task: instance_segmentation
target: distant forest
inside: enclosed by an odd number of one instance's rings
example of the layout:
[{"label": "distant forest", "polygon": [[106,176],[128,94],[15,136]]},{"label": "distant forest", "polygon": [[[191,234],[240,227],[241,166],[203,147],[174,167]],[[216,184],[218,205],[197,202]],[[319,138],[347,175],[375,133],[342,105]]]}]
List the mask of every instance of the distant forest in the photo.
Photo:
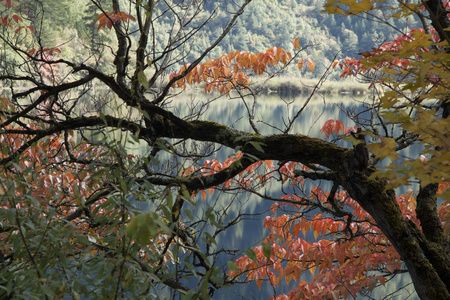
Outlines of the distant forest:
[{"label": "distant forest", "polygon": [[[230,34],[210,53],[209,57],[216,58],[231,51],[242,50],[256,53],[264,51],[273,46],[282,47],[293,53],[292,39],[298,36],[302,46],[310,44],[315,46],[308,48],[303,57],[310,56],[316,63],[316,70],[313,75],[304,70],[304,76],[319,76],[333,58],[358,57],[357,53],[366,51],[400,35],[400,32],[381,22],[373,22],[357,16],[347,17],[322,13],[324,0],[253,0],[242,15]],[[95,55],[93,48],[105,55],[112,55],[112,49],[105,49],[104,45],[116,37],[106,28],[97,33],[97,25],[94,21],[101,11],[89,0],[47,0],[43,1],[21,0],[21,9],[26,9],[31,23],[40,17],[33,14],[37,5],[45,5],[45,23],[33,24],[39,32],[42,28],[42,44],[47,47],[56,47],[64,48],[82,61],[88,56]],[[225,0],[219,1],[207,0],[203,10],[189,24],[185,31],[197,27],[213,13],[213,17],[208,24],[199,30],[197,37],[193,42],[182,49],[185,63],[192,61],[220,35],[230,17],[227,13],[236,11],[236,0]],[[157,10],[155,14],[155,43],[161,46],[161,52],[174,23],[164,13],[164,1],[157,1]],[[420,27],[419,22],[411,17],[402,24],[394,24],[397,28],[405,30]],[[137,30],[137,22],[130,22],[129,33]],[[58,44],[69,37],[77,44]],[[192,1],[173,0],[167,2],[186,3]],[[123,10],[129,12],[130,7],[123,6]],[[377,11],[378,17],[383,19],[381,11]],[[294,67],[285,72],[295,72]],[[112,8],[104,7],[105,10],[112,11]]]}]

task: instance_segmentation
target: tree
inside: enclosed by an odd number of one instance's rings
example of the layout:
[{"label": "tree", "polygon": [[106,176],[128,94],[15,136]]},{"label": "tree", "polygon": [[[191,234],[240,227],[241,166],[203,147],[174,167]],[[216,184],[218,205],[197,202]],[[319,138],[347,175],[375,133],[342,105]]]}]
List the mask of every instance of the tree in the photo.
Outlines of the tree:
[{"label": "tree", "polygon": [[[316,267],[320,270],[311,283],[301,282],[287,295],[279,295],[278,299],[313,298],[337,298],[373,290],[378,283],[385,284],[386,278],[382,275],[403,272],[401,264],[405,264],[419,296],[424,299],[447,299],[449,284],[448,193],[442,194],[448,187],[448,121],[449,82],[448,69],[449,38],[446,29],[450,23],[447,16],[448,2],[430,1],[414,4],[399,3],[397,8],[383,8],[384,3],[329,1],[324,7],[327,12],[348,15],[361,15],[391,25],[388,18],[402,18],[415,14],[422,20],[424,28],[410,30],[394,40],[362,54],[362,59],[344,59],[336,62],[343,70],[341,77],[354,76],[379,87],[383,92],[368,109],[378,112],[365,122],[354,120],[361,127],[353,133],[336,120],[329,120],[321,130],[327,136],[352,133],[342,138],[353,141],[355,157],[364,171],[358,188],[339,179],[333,179],[338,168],[318,169],[315,165],[303,170],[296,170],[290,165],[293,176],[332,181],[334,185],[328,193],[314,187],[309,194],[292,193],[284,197],[287,206],[296,213],[267,217],[263,225],[271,231],[263,245],[255,248],[252,254],[236,260],[238,270],[229,272],[235,277],[242,271],[251,279],[256,280],[267,277],[275,287],[284,278],[288,284],[292,279],[299,280],[302,272],[309,269],[314,276]],[[415,144],[423,147],[422,153],[415,158],[401,157],[400,150]],[[310,243],[298,237],[300,231],[307,232],[312,229],[316,237],[326,234],[332,238]],[[409,187],[415,183],[420,187],[415,197],[411,187],[406,194],[396,196],[394,188]],[[312,207],[319,208],[325,214],[308,215]],[[274,214],[283,209],[281,203],[273,206]],[[388,236],[403,227],[403,235]],[[378,10],[390,11],[381,18],[377,14]],[[291,184],[299,186],[298,178],[291,178]],[[366,145],[366,136],[377,142]],[[368,150],[372,154],[368,160]],[[395,213],[399,218],[395,222]]]},{"label": "tree", "polygon": [[[311,98],[292,116],[286,116],[286,125],[277,135],[262,135],[253,120],[255,98],[248,74],[272,77],[289,64],[314,71],[315,64],[297,38],[293,40],[294,55],[280,47],[272,47],[262,53],[235,51],[214,60],[207,55],[229,32],[251,0],[228,10],[229,21],[215,41],[195,60],[187,62],[191,45],[215,15],[204,18],[202,1],[111,1],[108,5],[92,1],[98,8],[97,27],[116,36],[112,61],[96,52],[79,60],[64,56],[64,46],[42,44],[39,33],[18,15],[6,10],[1,19],[5,29],[0,36],[10,63],[2,68],[0,79],[9,87],[10,95],[3,97],[1,104],[1,226],[0,287],[3,298],[70,295],[75,298],[99,295],[113,298],[137,296],[158,298],[161,286],[187,298],[209,298],[216,290],[240,281],[239,274],[260,281],[267,276],[274,287],[282,280],[300,280],[299,272],[317,267],[320,271],[311,286],[301,282],[288,296],[345,298],[384,282],[384,276],[368,274],[374,267],[391,275],[407,270],[421,299],[449,299],[449,237],[443,226],[448,224],[448,193],[444,193],[448,180],[448,48],[448,22],[443,1],[429,0],[422,7],[399,2],[398,10],[391,7],[386,10],[399,18],[414,13],[425,21],[430,18],[439,40],[430,41],[426,26],[367,53],[359,60],[345,60],[331,64],[315,86],[315,92],[337,64],[343,68],[343,76],[353,73],[389,88],[367,111],[374,113],[368,122],[355,119],[358,128],[344,128],[341,122],[331,119],[322,129],[328,140],[289,133]],[[229,218],[226,208],[209,206],[198,219],[191,209],[214,188],[224,193],[245,190],[275,201],[273,211],[292,206],[292,215],[266,217],[264,224],[272,232],[259,248],[245,250],[246,256],[221,267],[216,259],[233,251],[214,247],[217,235],[232,228],[244,215]],[[248,110],[248,121],[254,132],[240,131],[216,122],[199,118],[206,107],[198,107],[186,118],[178,117],[168,102],[171,96],[194,84],[202,84],[205,91],[241,99]],[[329,1],[324,8],[330,13],[359,14],[380,10],[383,2],[347,2]],[[268,180],[277,181],[292,186],[282,199],[261,194],[260,189]],[[398,150],[423,144],[422,155],[428,155],[428,159],[411,158],[400,164]],[[310,227],[317,236],[331,232],[332,238],[311,244],[297,238],[300,231],[307,232]],[[330,191],[302,188],[306,180],[320,180],[333,183]],[[233,149],[237,152],[225,162],[214,160],[216,145]],[[419,183],[419,193],[397,196],[396,187],[409,185],[412,180]],[[129,148],[138,144],[146,149],[143,155],[131,154]],[[170,30],[158,28],[158,21],[164,18],[172,24]],[[337,281],[332,272],[341,268],[349,274]],[[353,273],[344,267],[352,264],[361,266]],[[101,87],[116,98],[109,98],[98,92]],[[198,26],[189,26],[196,17],[203,19]],[[174,65],[182,65],[178,72],[170,72]],[[444,201],[438,208],[437,192]],[[5,0],[7,10],[15,3]],[[386,157],[393,163],[381,164]],[[164,159],[164,151],[172,158]]]}]

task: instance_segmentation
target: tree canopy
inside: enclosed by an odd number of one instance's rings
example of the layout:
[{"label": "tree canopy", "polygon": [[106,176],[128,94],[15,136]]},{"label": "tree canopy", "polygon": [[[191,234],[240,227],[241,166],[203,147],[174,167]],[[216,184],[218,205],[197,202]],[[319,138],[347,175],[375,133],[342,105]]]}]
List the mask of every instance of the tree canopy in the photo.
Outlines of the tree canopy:
[{"label": "tree canopy", "polygon": [[[258,1],[223,1],[224,10],[205,1],[116,1],[82,1],[84,14],[54,15],[87,33],[58,40],[43,26],[54,12],[47,2],[3,0],[0,33],[2,44],[0,79],[5,87],[0,104],[0,294],[2,298],[123,298],[127,297],[209,299],[217,290],[250,281],[270,284],[277,299],[337,299],[367,295],[398,274],[408,272],[420,299],[449,299],[450,250],[449,227],[450,212],[449,71],[450,35],[447,1],[327,0],[322,11],[332,15],[357,16],[366,22],[379,22],[398,30],[398,38],[376,44],[359,58],[317,60],[313,55],[316,45],[293,35],[291,45],[279,45],[275,36],[272,45],[261,52],[238,49],[213,57],[214,48],[231,37],[244,13],[248,22],[261,22]],[[329,120],[322,126],[320,138],[291,132],[313,96],[332,73],[340,71],[341,77],[353,76],[372,85],[372,100],[364,103],[364,115],[348,112],[355,125],[346,129],[341,120]],[[299,110],[283,116],[284,128],[276,128],[269,119],[263,125],[275,127],[279,134],[262,135],[261,125],[254,122],[258,91],[251,79],[261,76],[268,81],[291,65],[303,72],[322,72],[310,95]],[[227,199],[245,192],[274,202],[262,225],[269,233],[259,246],[245,249],[217,248],[216,237],[233,229],[249,213],[229,214],[229,206],[208,202],[199,215],[192,212],[214,190]],[[171,102],[173,95],[184,96],[189,87],[199,87],[215,101],[222,96],[244,104],[251,132],[202,118],[209,105],[200,103],[190,108],[187,115],[180,115]],[[401,21],[414,15],[420,22],[421,28],[400,28]],[[359,43],[351,32],[342,27],[342,36],[352,48]],[[420,150],[418,157],[405,157],[401,151],[412,146]],[[278,185],[282,197],[265,193],[265,185]],[[283,279],[293,289],[279,296],[277,289]],[[218,161],[219,148],[233,152],[226,161]],[[203,28],[216,32],[214,39],[204,39]],[[308,270],[314,278],[305,282],[301,275]],[[304,239],[309,230],[314,233],[315,242]],[[78,24],[92,17],[91,27]],[[138,154],[131,152],[132,147],[141,149]]]}]

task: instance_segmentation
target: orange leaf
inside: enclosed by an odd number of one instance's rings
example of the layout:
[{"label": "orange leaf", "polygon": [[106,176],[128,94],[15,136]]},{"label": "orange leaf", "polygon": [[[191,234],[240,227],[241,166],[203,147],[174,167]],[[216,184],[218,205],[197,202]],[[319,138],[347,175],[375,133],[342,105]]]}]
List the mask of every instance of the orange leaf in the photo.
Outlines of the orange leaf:
[{"label": "orange leaf", "polygon": [[225,85],[221,84],[219,87],[219,93],[222,94],[223,94],[223,93],[225,90]]},{"label": "orange leaf", "polygon": [[330,119],[331,120],[326,121],[323,127],[321,128],[320,133],[324,133],[328,138],[330,135],[334,130],[334,120]]},{"label": "orange leaf", "polygon": [[191,84],[192,83],[193,75],[193,71],[189,72],[186,76],[186,80],[188,84]]},{"label": "orange leaf", "polygon": [[263,280],[262,279],[258,279],[257,281],[256,279],[256,283],[259,289],[260,290],[261,290],[261,286],[263,282]]},{"label": "orange leaf", "polygon": [[299,50],[300,48],[300,42],[298,38],[294,38],[293,41],[294,48],[295,50]]},{"label": "orange leaf", "polygon": [[313,72],[315,68],[315,63],[310,59],[308,59],[308,67],[311,72]]},{"label": "orange leaf", "polygon": [[299,223],[295,223],[295,225],[293,227],[292,232],[295,237],[297,237],[299,233],[300,229],[300,225]]},{"label": "orange leaf", "polygon": [[333,70],[338,63],[338,61],[334,61],[332,65]]},{"label": "orange leaf", "polygon": [[302,232],[305,237],[307,233],[308,233],[311,226],[312,225],[308,222],[309,223],[305,223],[303,229],[302,227]]},{"label": "orange leaf", "polygon": [[287,57],[286,53],[282,53],[280,57],[281,60],[284,65],[288,64],[287,63]]},{"label": "orange leaf", "polygon": [[36,49],[32,48],[34,49],[29,50],[27,53],[30,57],[31,56],[35,53]]},{"label": "orange leaf", "polygon": [[291,59],[292,61],[292,56],[290,52],[287,52],[287,56],[290,62]]},{"label": "orange leaf", "polygon": [[229,51],[228,58],[230,62],[233,58],[234,58],[235,54],[232,50],[230,53]]},{"label": "orange leaf", "polygon": [[303,59],[300,59],[298,63],[298,69],[301,71],[303,68],[303,63],[304,63]]},{"label": "orange leaf", "polygon": [[106,17],[107,16],[103,13],[99,15],[94,21],[95,24],[98,20],[100,23],[100,21]]},{"label": "orange leaf", "polygon": [[341,293],[344,299],[347,299],[350,294],[350,293],[347,288],[347,287],[342,286],[340,289],[341,291]]}]

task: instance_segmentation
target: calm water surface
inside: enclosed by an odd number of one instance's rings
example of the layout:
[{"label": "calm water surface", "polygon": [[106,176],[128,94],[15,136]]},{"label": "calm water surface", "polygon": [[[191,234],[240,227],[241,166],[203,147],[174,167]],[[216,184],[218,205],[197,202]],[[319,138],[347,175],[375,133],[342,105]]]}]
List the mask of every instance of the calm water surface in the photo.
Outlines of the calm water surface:
[{"label": "calm water surface", "polygon": [[[281,133],[288,121],[293,118],[306,102],[306,97],[288,98],[280,99],[278,95],[258,96],[253,110],[253,101],[244,102],[240,99],[224,99],[215,101],[204,107],[198,118],[202,120],[210,120],[225,124],[239,130],[253,132],[248,120],[247,106],[254,112],[254,122],[261,134],[272,134]],[[229,211],[229,215],[235,215],[241,212],[256,214],[254,218],[244,220],[225,233],[219,235],[217,239],[218,247],[224,246],[242,250],[261,243],[268,233],[263,227],[263,221],[264,217],[271,214],[268,210],[273,202],[248,194],[242,194],[237,197],[232,195],[215,192],[204,201],[207,203],[224,206],[232,201],[232,205]],[[364,98],[353,98],[349,96],[328,96],[312,98],[292,127],[290,133],[306,134],[315,137],[326,138],[319,130],[328,119],[341,120],[345,127],[356,126],[348,116],[347,112],[360,112],[364,109],[362,101],[370,101]],[[263,284],[261,292],[253,282],[249,284],[237,285],[227,290],[219,290],[215,295],[214,299],[240,299],[242,295],[247,299],[267,299],[274,295],[273,288],[268,284]],[[180,117],[185,117],[190,115],[203,104],[208,102],[204,95],[195,93],[189,96],[184,95],[174,99],[172,103],[167,105],[174,107]],[[395,291],[400,287],[410,282],[409,275],[395,277],[385,288],[376,290],[373,294],[374,299],[381,299]],[[280,185],[277,181],[266,188],[265,193],[274,196],[281,196]],[[223,162],[229,155],[233,153],[233,149],[223,149],[215,158]],[[281,285],[277,290],[277,294],[285,293],[295,286],[292,282],[289,288],[283,281]],[[301,280],[311,280],[312,277],[309,272],[304,272]],[[200,218],[203,211],[201,205],[195,209]],[[315,241],[312,233],[304,238],[310,241]],[[330,187],[326,184],[321,185],[324,190]],[[407,299],[416,299],[417,295],[412,295]],[[232,258],[223,258],[223,264]],[[405,298],[411,293],[407,291]],[[410,291],[414,290],[410,284]]]}]

